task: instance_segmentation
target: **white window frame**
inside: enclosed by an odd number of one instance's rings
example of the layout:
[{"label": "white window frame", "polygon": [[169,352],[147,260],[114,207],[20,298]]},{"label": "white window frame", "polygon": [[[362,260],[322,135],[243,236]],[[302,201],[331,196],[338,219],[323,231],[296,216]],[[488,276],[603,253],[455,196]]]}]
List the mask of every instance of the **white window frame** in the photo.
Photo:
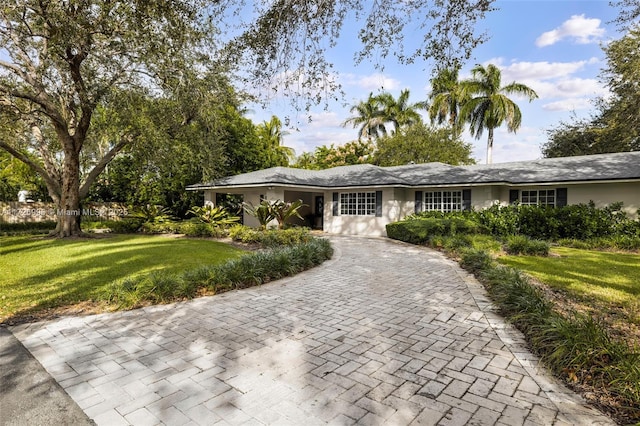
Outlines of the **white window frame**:
[{"label": "white window frame", "polygon": [[524,189],[520,191],[520,205],[535,205],[548,206],[555,207],[557,202],[557,194],[555,189]]},{"label": "white window frame", "polygon": [[339,199],[340,205],[340,215],[347,216],[376,216],[376,191],[372,192],[342,192]]},{"label": "white window frame", "polygon": [[440,191],[425,191],[423,197],[423,211],[437,211],[446,212],[463,211],[463,190],[442,190]]}]

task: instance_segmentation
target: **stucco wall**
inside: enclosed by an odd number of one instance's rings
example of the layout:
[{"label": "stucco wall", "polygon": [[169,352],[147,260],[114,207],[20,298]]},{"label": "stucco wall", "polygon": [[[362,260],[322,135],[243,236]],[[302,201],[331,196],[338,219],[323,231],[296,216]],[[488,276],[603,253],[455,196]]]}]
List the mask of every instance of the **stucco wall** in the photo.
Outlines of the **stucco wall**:
[{"label": "stucco wall", "polygon": [[[395,195],[393,188],[386,188],[382,190],[382,217],[373,216],[343,215],[333,216],[333,204],[332,195],[334,191],[325,192],[324,227],[324,232],[335,234],[355,235],[386,236],[386,224],[400,220],[403,209],[402,202],[393,198]],[[369,192],[375,189],[348,189],[334,192]]]},{"label": "stucco wall", "polygon": [[[333,192],[355,192],[372,191],[376,188],[342,190],[318,192],[312,191],[303,191],[296,189],[286,190],[282,187],[269,187],[252,190],[238,190],[244,197],[244,201],[255,205],[259,204],[261,195],[271,200],[293,201],[300,198],[308,207],[303,208],[301,212],[303,216],[314,212],[315,196],[323,194],[325,204],[323,217],[324,225],[323,230],[328,233],[356,235],[386,236],[386,224],[400,220],[415,212],[415,191],[444,190],[443,188],[382,188],[382,216],[349,216],[343,215],[333,216]],[[496,203],[505,205],[509,204],[509,189],[555,189],[559,187],[567,188],[568,204],[588,203],[592,199],[599,208],[623,200],[625,211],[634,218],[640,205],[640,183],[603,183],[545,186],[477,186],[471,188],[471,204],[474,209],[485,209]],[[245,214],[244,223],[255,228],[259,225],[256,219]],[[205,194],[205,203],[211,203],[215,198],[214,191],[207,190]],[[469,187],[450,187],[445,190],[461,190]],[[276,226],[275,222],[270,226]]]}]

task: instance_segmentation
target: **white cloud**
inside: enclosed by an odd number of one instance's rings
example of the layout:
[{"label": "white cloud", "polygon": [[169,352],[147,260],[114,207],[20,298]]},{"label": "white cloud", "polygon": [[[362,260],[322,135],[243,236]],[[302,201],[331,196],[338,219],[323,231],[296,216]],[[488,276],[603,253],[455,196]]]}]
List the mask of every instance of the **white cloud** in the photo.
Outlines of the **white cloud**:
[{"label": "white cloud", "polygon": [[375,73],[368,75],[342,74],[341,77],[341,82],[346,86],[355,86],[370,92],[374,92],[379,90],[390,91],[400,88],[400,81],[379,73]]},{"label": "white cloud", "polygon": [[316,147],[323,145],[341,145],[349,141],[357,139],[357,129],[353,129],[348,126],[344,128],[341,126],[345,118],[339,117],[337,113],[333,112],[323,112],[321,113],[315,113],[310,116],[311,121],[298,126],[298,131],[292,132],[284,139],[284,145],[292,147],[298,156],[304,152],[313,152]]},{"label": "white cloud", "polygon": [[558,27],[539,36],[535,43],[539,47],[543,47],[552,45],[566,38],[572,39],[575,43],[582,44],[586,44],[593,43],[600,39],[605,33],[605,29],[600,26],[602,20],[595,18],[587,18],[583,15],[574,15],[568,20]]},{"label": "white cloud", "polygon": [[552,102],[543,105],[542,108],[547,111],[573,111],[583,109],[588,109],[593,107],[592,99],[588,98],[569,98],[554,102]]},{"label": "white cloud", "polygon": [[500,66],[502,73],[502,78],[503,82],[519,81],[528,79],[543,80],[556,78],[566,76],[582,70],[589,61],[561,62],[552,62],[543,61],[539,62],[515,62],[506,66]]}]

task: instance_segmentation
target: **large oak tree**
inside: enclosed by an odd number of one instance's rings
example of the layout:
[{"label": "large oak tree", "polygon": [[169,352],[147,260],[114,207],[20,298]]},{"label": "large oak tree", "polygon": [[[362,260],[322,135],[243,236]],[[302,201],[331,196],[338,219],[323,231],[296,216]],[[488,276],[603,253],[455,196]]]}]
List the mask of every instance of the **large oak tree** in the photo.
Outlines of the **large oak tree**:
[{"label": "large oak tree", "polygon": [[[246,2],[193,0],[4,0],[0,10],[0,147],[27,165],[43,178],[60,214],[55,234],[62,237],[80,234],[79,222],[75,216],[92,183],[118,153],[135,141],[137,133],[122,131],[108,141],[84,170],[80,159],[91,143],[91,130],[95,112],[110,95],[140,91],[152,96],[181,93],[181,88],[191,88],[189,82],[203,72],[226,73],[231,66],[244,67],[233,75],[263,88],[282,83],[301,98],[316,102],[332,94],[334,86],[318,82],[330,81],[330,66],[323,53],[336,42],[345,23],[361,22],[359,37],[363,46],[355,60],[372,55],[383,58],[392,53],[404,64],[423,57],[445,66],[468,58],[473,48],[485,38],[475,32],[475,22],[491,9],[492,0],[416,0],[404,2],[381,0],[372,4],[366,0],[344,0],[322,1],[296,0],[256,1],[250,7]],[[405,34],[415,34],[416,29],[422,32],[423,38],[414,50],[404,50],[401,45]],[[199,96],[197,92],[184,106],[198,106]]]}]

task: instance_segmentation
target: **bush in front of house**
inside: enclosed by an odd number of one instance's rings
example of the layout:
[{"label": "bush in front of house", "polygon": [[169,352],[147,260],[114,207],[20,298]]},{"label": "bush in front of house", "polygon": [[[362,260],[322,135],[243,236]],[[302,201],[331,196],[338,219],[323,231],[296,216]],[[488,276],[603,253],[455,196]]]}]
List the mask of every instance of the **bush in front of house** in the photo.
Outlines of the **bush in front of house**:
[{"label": "bush in front of house", "polygon": [[229,228],[228,235],[232,240],[248,244],[259,244],[267,247],[271,247],[293,245],[307,242],[313,239],[309,228],[301,227],[282,229],[256,229],[241,225],[235,225]]},{"label": "bush in front of house", "polygon": [[386,225],[387,235],[391,238],[410,243],[417,244],[424,244],[429,242],[430,238],[437,236],[475,234],[483,232],[483,227],[472,220],[462,217],[443,218],[414,216],[402,221],[393,223]]},{"label": "bush in front of house", "polygon": [[550,247],[549,243],[547,241],[532,239],[524,235],[514,235],[506,238],[504,248],[505,252],[511,255],[548,256]]}]

